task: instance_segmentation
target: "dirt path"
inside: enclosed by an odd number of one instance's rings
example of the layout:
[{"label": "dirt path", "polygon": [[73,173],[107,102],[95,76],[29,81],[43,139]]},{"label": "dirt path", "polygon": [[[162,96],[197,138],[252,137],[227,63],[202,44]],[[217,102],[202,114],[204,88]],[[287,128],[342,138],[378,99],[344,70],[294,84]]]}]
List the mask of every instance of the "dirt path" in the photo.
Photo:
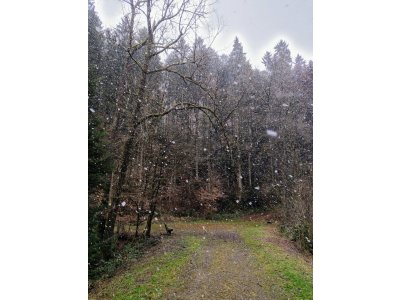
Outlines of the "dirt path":
[{"label": "dirt path", "polygon": [[[292,248],[288,248],[288,241],[278,235],[274,228],[263,225],[256,227],[247,223],[231,224],[227,222],[193,223],[179,222],[172,224],[175,234],[171,237],[166,238],[154,249],[142,259],[142,263],[125,272],[121,277],[126,279],[113,279],[98,288],[95,292],[90,295],[89,299],[168,299],[172,300],[211,299],[244,299],[248,300],[265,299],[312,299],[312,270],[310,258],[306,257]],[[169,270],[160,277],[153,277],[150,268],[145,277],[139,274],[142,267],[146,268],[160,258],[171,253],[186,251],[191,246],[184,246],[184,240],[193,239],[200,242],[193,252],[187,252],[186,260],[177,268],[173,268],[173,275]],[[162,272],[171,261],[165,260],[153,264],[155,269],[153,273]],[[303,286],[309,289],[311,284],[311,291],[302,292]],[[159,289],[158,293],[152,294],[153,289]],[[135,279],[125,280],[131,277]],[[123,288],[121,293],[119,286]],[[145,290],[151,292],[139,292]]]},{"label": "dirt path", "polygon": [[203,247],[199,251],[195,253],[190,262],[181,279],[185,282],[185,288],[168,295],[167,299],[249,299],[266,299],[265,294],[260,281],[256,276],[260,272],[255,261],[250,252],[244,245],[239,235],[235,232],[231,232],[218,229],[210,233],[204,233],[204,236],[207,241]]}]

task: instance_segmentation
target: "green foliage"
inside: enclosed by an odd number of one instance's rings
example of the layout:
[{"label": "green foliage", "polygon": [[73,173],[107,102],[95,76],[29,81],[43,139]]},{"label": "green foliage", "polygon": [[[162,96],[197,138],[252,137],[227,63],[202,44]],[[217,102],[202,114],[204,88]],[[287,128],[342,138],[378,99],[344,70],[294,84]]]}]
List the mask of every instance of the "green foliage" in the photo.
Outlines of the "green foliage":
[{"label": "green foliage", "polygon": [[106,184],[107,175],[111,172],[112,166],[112,162],[105,139],[106,134],[105,130],[101,128],[101,123],[99,119],[93,114],[89,116],[88,141],[88,178],[89,194],[92,194],[97,188],[104,189]]},{"label": "green foliage", "polygon": [[96,269],[103,258],[102,246],[102,242],[100,237],[98,228],[99,224],[98,220],[99,214],[99,209],[89,207],[88,229],[88,239],[89,243],[88,252],[89,276],[92,277],[92,270]]},{"label": "green foliage", "polygon": [[238,197],[234,191],[224,197],[219,198],[217,204],[218,210],[218,214],[236,214],[240,210],[244,214],[251,212],[265,211],[268,207],[266,200],[261,197],[261,193],[258,191],[253,189],[249,189],[244,191],[242,195],[242,198],[239,202]]},{"label": "green foliage", "polygon": [[312,231],[311,226],[309,226],[306,222],[302,222],[302,223],[296,225],[292,227],[282,225],[281,227],[281,231],[292,240],[295,241],[300,248],[305,250],[311,253],[313,252],[313,248]]},{"label": "green foliage", "polygon": [[221,214],[234,213],[239,207],[237,203],[236,204],[237,197],[235,192],[234,191],[230,191],[230,193],[229,193],[223,197],[220,198],[217,203],[218,213]]},{"label": "green foliage", "polygon": [[228,220],[236,219],[244,215],[244,213],[240,211],[235,211],[237,212],[229,213],[218,213],[207,216],[207,220],[221,221]]},{"label": "green foliage", "polygon": [[309,225],[304,223],[295,228],[295,234],[294,236],[297,241],[299,241],[301,248],[305,249],[312,253],[313,249],[312,233]]},{"label": "green foliage", "polygon": [[96,203],[95,198],[97,192],[106,191],[108,187],[108,174],[110,173],[112,165],[105,141],[105,132],[100,126],[100,121],[93,115],[89,117],[88,146],[89,157],[88,164],[88,183],[89,197],[88,222],[88,252],[89,274],[89,278],[93,278],[98,275],[98,271],[108,257],[112,257],[113,250],[115,245],[115,240],[102,241],[102,225],[105,219],[101,212],[104,212],[104,204]]},{"label": "green foliage", "polygon": [[[103,241],[99,239],[92,239],[89,236],[89,285],[91,284],[90,280],[94,280],[103,277],[107,277],[114,273],[115,270],[122,264],[123,260],[123,255],[120,253],[115,251],[116,242],[116,238],[113,238],[107,241]],[[113,257],[109,260],[104,259],[106,252]]]},{"label": "green foliage", "polygon": [[[122,250],[118,251],[116,246],[118,242],[117,237],[115,236],[107,240],[103,240],[97,239],[98,243],[89,247],[89,287],[94,280],[101,278],[105,278],[113,276],[117,270],[137,259],[143,254],[145,250],[155,245],[160,241],[156,238],[138,239],[125,245]],[[108,259],[104,259],[106,252],[109,256]],[[91,248],[92,250],[92,261],[91,263]],[[95,256],[96,254],[101,256]]]}]

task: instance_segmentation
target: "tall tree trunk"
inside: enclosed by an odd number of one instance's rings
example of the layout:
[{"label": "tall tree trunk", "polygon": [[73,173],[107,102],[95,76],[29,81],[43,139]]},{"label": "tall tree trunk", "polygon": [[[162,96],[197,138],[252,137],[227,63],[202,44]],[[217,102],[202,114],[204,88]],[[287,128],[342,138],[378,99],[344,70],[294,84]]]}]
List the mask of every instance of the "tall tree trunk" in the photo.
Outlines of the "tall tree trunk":
[{"label": "tall tree trunk", "polygon": [[128,167],[134,142],[134,135],[132,131],[132,135],[129,138],[124,146],[123,156],[118,179],[116,185],[114,196],[110,207],[106,225],[106,237],[110,237],[113,235],[114,231],[118,208],[119,203],[123,190],[123,186],[125,182]]},{"label": "tall tree trunk", "polygon": [[237,176],[238,196],[238,200],[241,201],[242,199],[243,188],[242,177],[242,170],[241,157],[240,138],[240,130],[239,126],[240,121],[239,116],[238,114],[237,121],[236,131],[237,139],[236,137],[237,156]]},{"label": "tall tree trunk", "polygon": [[238,198],[240,202],[242,199],[243,188],[242,179],[242,174],[241,161],[240,150],[238,154],[237,167],[237,175],[238,193]]},{"label": "tall tree trunk", "polygon": [[[136,137],[136,130],[138,125],[138,121],[140,117],[141,113],[142,102],[144,102],[145,90],[146,85],[147,81],[147,72],[149,68],[151,56],[146,56],[144,62],[140,81],[137,92],[137,98],[136,107],[133,113],[129,117],[129,123],[132,128],[129,132],[129,136],[128,140],[124,143],[123,149],[120,169],[115,191],[110,208],[107,220],[106,229],[106,237],[111,237],[114,232],[115,222],[117,214],[118,206],[123,190],[123,186],[125,182],[128,166],[131,159],[134,144]],[[150,46],[148,43],[147,49],[147,53],[150,53]]]},{"label": "tall tree trunk", "polygon": [[141,209],[139,209],[140,207],[139,208],[139,204],[140,203],[136,202],[136,213],[137,211],[136,218],[135,231],[135,235],[136,239],[138,236],[138,232],[140,224]]},{"label": "tall tree trunk", "polygon": [[143,160],[144,145],[142,145],[140,152],[140,162],[139,175],[139,179],[140,185],[142,184],[143,180],[143,168],[144,158]]},{"label": "tall tree trunk", "polygon": [[198,180],[199,180],[199,163],[198,138],[198,115],[196,112],[195,117],[195,179]]},{"label": "tall tree trunk", "polygon": [[249,187],[251,190],[252,185],[251,170],[251,154],[249,151],[248,156],[248,173]]},{"label": "tall tree trunk", "polygon": [[108,196],[108,206],[111,206],[112,203],[113,189],[114,176],[115,170],[113,170],[111,174],[110,185]]},{"label": "tall tree trunk", "polygon": [[211,167],[211,163],[210,159],[212,158],[208,157],[207,162],[208,179],[207,189],[209,193],[210,191],[211,193],[212,180]]},{"label": "tall tree trunk", "polygon": [[211,192],[212,188],[212,172],[211,155],[212,147],[211,136],[210,131],[211,125],[208,126],[207,135],[207,139],[208,143],[207,148],[208,146],[207,153],[208,153],[207,158],[207,167],[208,181],[207,188],[208,192]]},{"label": "tall tree trunk", "polygon": [[[249,189],[253,188],[252,187],[252,175],[251,158],[251,153],[253,149],[253,142],[252,144],[253,139],[252,130],[250,124],[249,127],[249,131],[250,145],[248,149],[248,173]],[[249,114],[250,112],[250,121],[252,118],[252,114],[250,109]]]},{"label": "tall tree trunk", "polygon": [[150,204],[150,211],[149,215],[147,219],[145,235],[146,237],[150,237],[151,232],[152,220],[154,216],[156,207],[156,202],[154,201],[153,200]]}]

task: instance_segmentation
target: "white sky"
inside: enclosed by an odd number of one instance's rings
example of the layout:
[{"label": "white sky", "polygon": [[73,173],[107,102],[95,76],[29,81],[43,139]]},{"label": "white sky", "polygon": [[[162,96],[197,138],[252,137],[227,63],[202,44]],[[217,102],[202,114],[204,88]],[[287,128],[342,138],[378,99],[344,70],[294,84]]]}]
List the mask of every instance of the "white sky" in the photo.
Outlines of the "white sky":
[{"label": "white sky", "polygon": [[[223,30],[213,44],[213,48],[221,54],[224,53],[228,54],[232,48],[234,37],[238,36],[251,63],[255,67],[262,69],[263,67],[261,60],[266,51],[273,52],[273,48],[281,38],[288,42],[293,58],[299,53],[307,60],[313,59],[312,42],[312,8],[313,10],[312,0],[218,0],[214,7],[216,13],[223,24]],[[105,27],[113,27],[118,24],[123,13],[123,4],[118,0],[95,0],[96,9],[102,22]],[[217,24],[215,15],[210,17],[210,24]]]}]

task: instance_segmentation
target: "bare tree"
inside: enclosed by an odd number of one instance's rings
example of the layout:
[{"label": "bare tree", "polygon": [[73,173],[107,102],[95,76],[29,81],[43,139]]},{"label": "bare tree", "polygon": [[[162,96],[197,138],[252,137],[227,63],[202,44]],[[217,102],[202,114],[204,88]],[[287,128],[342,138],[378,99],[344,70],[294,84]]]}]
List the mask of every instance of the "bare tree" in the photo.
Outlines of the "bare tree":
[{"label": "bare tree", "polygon": [[[149,77],[156,73],[165,72],[171,72],[178,75],[184,80],[202,87],[201,83],[197,83],[193,76],[194,72],[189,76],[181,74],[175,68],[180,65],[191,64],[196,65],[196,57],[194,53],[190,61],[186,59],[178,63],[152,68],[151,62],[155,59],[172,49],[184,38],[196,32],[199,23],[207,14],[207,0],[185,0],[181,1],[167,0],[158,1],[154,0],[140,1],[128,0],[131,9],[130,16],[132,26],[136,17],[141,16],[148,34],[142,40],[134,42],[133,34],[129,34],[129,44],[126,50],[132,61],[139,67],[141,72],[139,81],[131,98],[134,103],[132,111],[126,116],[129,135],[127,139],[123,144],[119,167],[117,171],[116,181],[112,183],[114,187],[106,227],[109,237],[113,234],[118,209],[118,205],[122,195],[128,168],[133,152],[134,145],[137,138],[137,129],[144,122],[150,119],[164,116],[176,110],[189,109],[198,109],[206,113],[215,113],[211,109],[189,102],[178,103],[169,108],[161,105],[157,112],[148,112],[150,97],[145,93]],[[150,235],[153,214],[149,214],[146,235]],[[139,61],[134,54],[143,48],[145,52]],[[151,200],[150,209],[153,213],[156,206],[155,202]]]}]

